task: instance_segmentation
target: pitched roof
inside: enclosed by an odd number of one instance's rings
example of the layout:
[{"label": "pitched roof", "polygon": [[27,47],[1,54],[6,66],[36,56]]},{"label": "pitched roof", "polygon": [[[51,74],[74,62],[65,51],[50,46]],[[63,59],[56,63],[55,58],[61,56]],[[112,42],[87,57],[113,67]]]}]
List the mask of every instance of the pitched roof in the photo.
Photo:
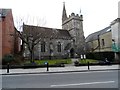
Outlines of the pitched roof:
[{"label": "pitched roof", "polygon": [[111,31],[111,27],[109,26],[101,30],[91,34],[86,38],[86,42],[91,42],[89,41],[97,40],[99,38],[97,37],[103,34]]},{"label": "pitched roof", "polygon": [[28,25],[24,25],[23,28],[23,32],[27,32],[26,33],[28,32],[35,33],[36,30],[38,34],[39,32],[41,36],[39,37],[41,38],[45,38],[58,39],[71,39],[72,38],[68,31],[67,30],[59,29],[49,28],[45,27],[41,27]]},{"label": "pitched roof", "polygon": [[111,25],[113,25],[118,22],[120,22],[120,18],[118,18],[114,20],[111,22]]}]

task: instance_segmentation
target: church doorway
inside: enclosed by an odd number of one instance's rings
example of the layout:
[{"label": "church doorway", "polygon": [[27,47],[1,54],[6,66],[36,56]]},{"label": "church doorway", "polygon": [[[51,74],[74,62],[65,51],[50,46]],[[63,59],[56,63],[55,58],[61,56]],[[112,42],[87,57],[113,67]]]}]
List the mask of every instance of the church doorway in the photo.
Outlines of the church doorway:
[{"label": "church doorway", "polygon": [[70,57],[73,58],[74,58],[74,51],[73,47],[70,51]]}]

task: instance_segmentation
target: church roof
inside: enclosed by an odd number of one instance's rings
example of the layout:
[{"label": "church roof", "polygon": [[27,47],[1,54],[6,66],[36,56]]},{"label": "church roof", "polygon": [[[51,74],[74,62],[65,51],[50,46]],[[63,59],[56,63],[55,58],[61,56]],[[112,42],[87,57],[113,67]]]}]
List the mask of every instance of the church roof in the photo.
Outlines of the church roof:
[{"label": "church roof", "polygon": [[37,32],[41,34],[40,38],[45,38],[58,39],[72,39],[72,38],[68,31],[67,30],[59,29],[49,28],[45,27],[41,27],[29,25],[23,25],[23,32],[28,32],[35,33],[35,30],[37,30]]},{"label": "church roof", "polygon": [[93,41],[98,39],[98,35],[99,36],[103,34],[111,31],[111,27],[109,26],[101,30],[91,34],[86,38],[86,42],[88,42]]}]

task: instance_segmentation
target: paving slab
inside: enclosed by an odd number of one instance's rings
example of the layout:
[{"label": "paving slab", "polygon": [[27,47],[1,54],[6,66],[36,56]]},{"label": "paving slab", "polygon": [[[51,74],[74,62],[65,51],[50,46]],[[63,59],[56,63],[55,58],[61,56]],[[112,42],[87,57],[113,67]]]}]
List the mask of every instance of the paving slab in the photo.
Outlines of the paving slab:
[{"label": "paving slab", "polygon": [[0,73],[1,75],[10,74],[22,74],[37,73],[44,73],[48,72],[46,73],[50,72],[54,72],[52,73],[59,72],[67,72],[82,71],[86,71],[101,70],[113,70],[120,69],[120,66],[118,65],[108,65],[104,66],[90,66],[90,70],[88,70],[88,66],[79,66],[75,67],[77,66],[72,66],[58,67],[49,67],[49,71],[47,71],[47,68],[41,68],[27,69],[10,69],[8,74],[6,69],[0,69]]}]

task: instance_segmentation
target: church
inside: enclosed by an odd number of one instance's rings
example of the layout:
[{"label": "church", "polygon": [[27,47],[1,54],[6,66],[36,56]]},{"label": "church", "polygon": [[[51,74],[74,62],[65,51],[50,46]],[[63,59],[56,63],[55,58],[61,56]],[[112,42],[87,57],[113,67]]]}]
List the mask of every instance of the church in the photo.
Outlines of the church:
[{"label": "church", "polygon": [[[57,29],[45,27],[41,27],[36,26],[28,25],[23,24],[23,32],[35,32],[36,29],[40,34],[41,34],[39,43],[35,46],[34,51],[34,59],[40,59],[38,60],[45,59],[49,59],[66,58],[70,58],[79,57],[85,53],[85,39],[83,29],[83,15],[81,15],[73,13],[68,17],[66,12],[65,3],[63,4],[62,19],[62,29]],[[29,51],[26,45],[24,43],[24,51],[23,56],[25,57],[29,57],[30,55]],[[37,29],[35,28],[37,27]]]}]

